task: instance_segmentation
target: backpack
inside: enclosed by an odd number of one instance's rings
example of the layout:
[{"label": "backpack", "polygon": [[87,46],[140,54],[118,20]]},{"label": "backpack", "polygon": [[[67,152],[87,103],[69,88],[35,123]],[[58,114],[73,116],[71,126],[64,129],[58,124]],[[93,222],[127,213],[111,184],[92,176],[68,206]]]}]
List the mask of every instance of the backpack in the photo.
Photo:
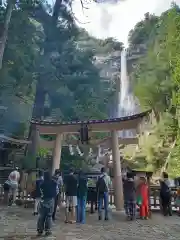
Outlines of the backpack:
[{"label": "backpack", "polygon": [[105,192],[108,192],[108,188],[104,179],[105,176],[101,176],[103,177],[99,177],[99,178],[96,185],[97,190],[98,194],[101,194]]}]

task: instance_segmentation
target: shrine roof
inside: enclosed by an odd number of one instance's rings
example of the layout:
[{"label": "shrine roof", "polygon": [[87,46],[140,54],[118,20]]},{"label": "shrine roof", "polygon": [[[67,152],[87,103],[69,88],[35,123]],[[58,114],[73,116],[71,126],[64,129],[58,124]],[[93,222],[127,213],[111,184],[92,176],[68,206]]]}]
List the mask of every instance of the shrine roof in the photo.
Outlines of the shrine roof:
[{"label": "shrine roof", "polygon": [[129,121],[134,120],[145,117],[146,116],[150,113],[151,113],[151,110],[147,110],[149,111],[144,111],[144,112],[129,116],[122,117],[118,118],[111,118],[100,120],[92,120],[78,121],[80,120],[74,121],[56,121],[52,120],[52,121],[33,119],[32,117],[31,124],[36,125],[40,125],[47,126],[51,125],[52,126],[64,126],[84,124],[92,124],[109,123],[115,123]]},{"label": "shrine roof", "polygon": [[31,141],[29,141],[26,139],[20,139],[16,138],[13,136],[14,137],[7,136],[3,134],[0,134],[0,141],[2,142],[6,142],[14,144],[23,145],[31,143],[29,142]]}]

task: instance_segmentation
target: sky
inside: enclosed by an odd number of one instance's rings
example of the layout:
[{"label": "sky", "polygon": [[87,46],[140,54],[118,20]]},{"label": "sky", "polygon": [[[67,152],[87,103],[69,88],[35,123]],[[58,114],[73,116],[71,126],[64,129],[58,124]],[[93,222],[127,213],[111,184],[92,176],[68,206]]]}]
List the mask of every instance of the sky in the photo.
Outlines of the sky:
[{"label": "sky", "polygon": [[[100,3],[96,3],[90,0],[84,0],[88,4],[84,5],[89,9],[85,9],[82,11],[81,0],[74,0],[73,5],[73,11],[75,16],[81,23],[77,22],[80,26],[84,28],[92,35],[96,37],[101,38],[113,37],[122,42],[127,46],[127,39],[129,31],[134,27],[137,22],[143,19],[145,13],[149,12],[154,13],[158,15],[169,8],[171,4],[172,0],[126,0],[120,1],[116,4]],[[180,0],[175,1],[180,6]]]}]

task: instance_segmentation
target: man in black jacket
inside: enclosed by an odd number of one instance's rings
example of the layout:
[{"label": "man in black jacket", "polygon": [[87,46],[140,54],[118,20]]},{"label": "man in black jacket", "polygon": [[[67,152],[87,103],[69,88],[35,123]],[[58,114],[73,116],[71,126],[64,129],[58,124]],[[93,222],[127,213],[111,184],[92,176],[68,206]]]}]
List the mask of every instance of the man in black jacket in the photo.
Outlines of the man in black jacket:
[{"label": "man in black jacket", "polygon": [[162,209],[164,216],[168,216],[166,215],[172,216],[172,208],[171,206],[172,194],[170,186],[170,182],[168,178],[168,174],[165,172],[163,172],[163,178],[160,182],[160,199],[162,207]]},{"label": "man in black jacket", "polygon": [[127,178],[126,179],[125,178],[123,182],[124,198],[124,204],[125,210],[128,220],[132,220],[135,219],[136,213],[136,191],[134,179],[134,175],[133,174],[128,172],[127,174]]},{"label": "man in black jacket", "polygon": [[44,180],[40,187],[41,195],[41,199],[42,199],[40,203],[39,214],[40,214],[38,219],[37,226],[38,236],[42,235],[45,228],[46,236],[51,235],[52,220],[52,216],[54,208],[54,200],[57,194],[58,189],[57,184],[54,180],[53,181],[49,172],[45,172],[44,175]]},{"label": "man in black jacket", "polygon": [[[68,223],[75,223],[76,221],[76,216],[77,198],[77,190],[78,184],[76,176],[75,177],[73,169],[71,169],[69,174],[65,179],[65,183],[64,181],[65,186],[66,200],[66,209],[65,216],[66,218],[65,222]],[[71,212],[70,211],[69,213],[69,209],[71,209]],[[70,212],[71,213],[71,217],[70,214]]]}]

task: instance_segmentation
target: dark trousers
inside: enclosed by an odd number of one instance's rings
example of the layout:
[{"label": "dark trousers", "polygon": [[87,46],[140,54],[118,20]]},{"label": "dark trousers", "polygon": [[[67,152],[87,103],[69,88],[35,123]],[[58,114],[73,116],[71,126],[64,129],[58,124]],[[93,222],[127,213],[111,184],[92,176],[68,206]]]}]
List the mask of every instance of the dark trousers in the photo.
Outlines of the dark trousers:
[{"label": "dark trousers", "polygon": [[104,203],[104,209],[105,215],[105,219],[108,219],[108,212],[109,200],[109,196],[108,192],[104,192],[104,193],[98,195],[98,213],[100,218],[102,217],[102,213],[103,201]]},{"label": "dark trousers", "polygon": [[10,188],[9,184],[5,183],[4,184],[4,204],[6,205],[10,204],[9,194]]},{"label": "dark trousers", "polygon": [[97,198],[95,201],[91,200],[90,203],[90,213],[92,214],[98,209],[97,204]]},{"label": "dark trousers", "polygon": [[88,189],[87,202],[90,202],[90,213],[94,213],[94,207],[96,211],[97,209],[97,192],[95,188],[90,188]]},{"label": "dark trousers", "polygon": [[53,221],[54,220],[56,215],[57,208],[59,200],[60,193],[59,195],[58,193],[54,200],[54,210],[52,216]]},{"label": "dark trousers", "polygon": [[161,201],[162,209],[164,216],[168,216],[167,215],[171,216],[172,214],[172,213],[171,198],[169,197],[161,197]]},{"label": "dark trousers", "polygon": [[130,217],[135,217],[136,215],[136,201],[125,201],[124,204],[125,211],[127,216]]},{"label": "dark trousers", "polygon": [[39,232],[43,232],[45,230],[47,232],[51,231],[52,223],[52,216],[54,208],[54,199],[50,199],[52,200],[47,200],[46,202],[46,200],[40,203],[39,214],[39,216],[37,224],[37,231]]}]

